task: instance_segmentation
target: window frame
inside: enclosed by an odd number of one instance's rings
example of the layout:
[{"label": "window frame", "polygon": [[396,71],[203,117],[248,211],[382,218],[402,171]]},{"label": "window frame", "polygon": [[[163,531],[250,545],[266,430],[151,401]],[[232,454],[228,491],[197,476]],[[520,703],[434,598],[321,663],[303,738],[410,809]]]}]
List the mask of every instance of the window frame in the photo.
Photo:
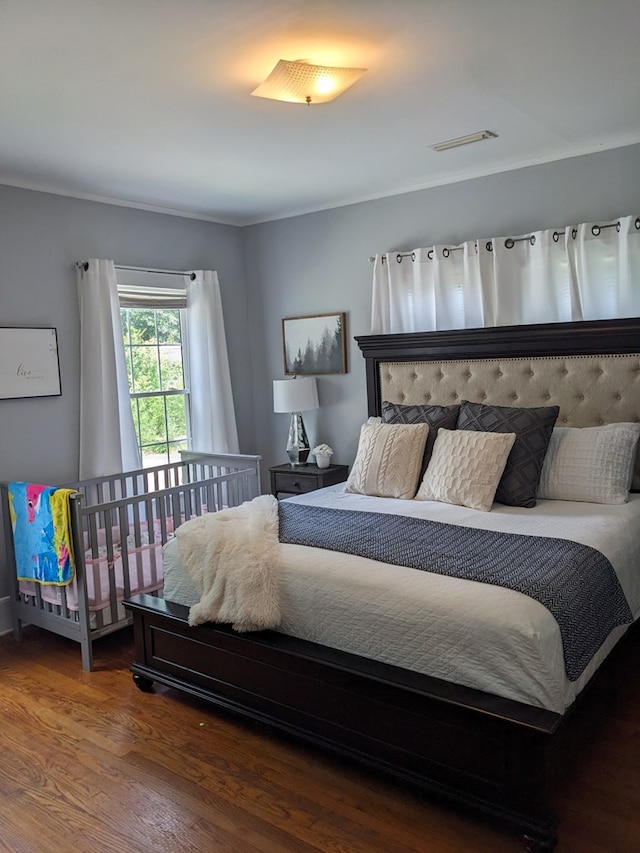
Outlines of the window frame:
[{"label": "window frame", "polygon": [[[120,307],[120,317],[125,357],[130,365],[131,372],[128,389],[137,444],[144,468],[149,466],[145,465],[145,448],[164,445],[164,457],[164,463],[153,462],[154,465],[172,462],[171,449],[181,444],[191,451],[192,445],[191,418],[191,393],[186,296],[185,289],[169,289],[155,285],[134,286],[122,285],[118,281],[118,292]],[[183,379],[183,387],[179,389],[144,391],[135,391],[134,365],[130,332],[127,340],[124,329],[123,312],[136,310],[153,311],[156,331],[155,342],[148,345],[154,348],[158,355],[161,344],[157,338],[157,312],[165,310],[178,310],[180,325],[180,344],[170,344],[180,347]],[[136,400],[151,399],[162,399],[165,431],[166,439],[148,444],[142,442],[139,413]],[[185,423],[185,437],[179,439],[173,438],[169,432],[169,421],[167,411],[167,398],[179,396],[184,399]],[[159,371],[161,370],[161,362],[158,356]],[[159,372],[160,384],[162,378]]]}]

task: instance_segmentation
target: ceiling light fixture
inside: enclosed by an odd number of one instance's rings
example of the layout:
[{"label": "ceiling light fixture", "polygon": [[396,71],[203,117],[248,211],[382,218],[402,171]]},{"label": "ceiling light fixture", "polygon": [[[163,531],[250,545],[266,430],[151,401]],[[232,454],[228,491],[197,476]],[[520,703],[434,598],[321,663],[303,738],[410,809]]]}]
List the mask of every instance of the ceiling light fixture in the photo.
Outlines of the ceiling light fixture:
[{"label": "ceiling light fixture", "polygon": [[368,69],[335,67],[314,65],[302,60],[290,61],[280,59],[265,81],[250,93],[255,96],[295,103],[315,104],[328,102],[338,97],[359,79]]},{"label": "ceiling light fixture", "polygon": [[442,151],[491,138],[497,138],[497,134],[488,130],[484,130],[478,132],[444,141],[428,146],[435,151]]}]

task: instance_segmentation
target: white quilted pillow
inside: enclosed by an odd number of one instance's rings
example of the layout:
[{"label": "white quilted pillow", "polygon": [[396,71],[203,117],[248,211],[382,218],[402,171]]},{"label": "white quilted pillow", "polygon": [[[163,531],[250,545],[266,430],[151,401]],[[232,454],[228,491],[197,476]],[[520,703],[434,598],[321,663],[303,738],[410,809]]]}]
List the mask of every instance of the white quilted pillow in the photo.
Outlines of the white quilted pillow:
[{"label": "white quilted pillow", "polygon": [[412,499],[417,487],[428,430],[428,424],[409,425],[401,424],[395,425],[371,422],[362,425],[356,458],[345,486],[345,491],[373,496]]},{"label": "white quilted pillow", "polygon": [[637,445],[640,434],[640,424],[624,422],[585,428],[561,427],[554,428],[544,462],[537,497],[543,499],[566,500],[610,504],[619,504],[627,502],[634,469]]},{"label": "white quilted pillow", "polygon": [[515,433],[499,433],[465,430],[448,430],[440,427],[435,443],[432,456],[416,496],[416,500],[433,500],[487,511],[491,509],[497,488],[516,437]]}]

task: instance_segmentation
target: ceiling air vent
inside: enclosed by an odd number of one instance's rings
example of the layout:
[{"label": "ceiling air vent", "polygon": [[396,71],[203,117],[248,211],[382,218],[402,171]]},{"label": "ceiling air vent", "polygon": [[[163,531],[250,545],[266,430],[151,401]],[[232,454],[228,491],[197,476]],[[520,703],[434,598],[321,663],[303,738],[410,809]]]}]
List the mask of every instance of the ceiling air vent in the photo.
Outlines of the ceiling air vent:
[{"label": "ceiling air vent", "polygon": [[429,146],[431,149],[438,152],[491,138],[496,138],[497,134],[489,130],[483,130],[478,132],[437,143]]}]

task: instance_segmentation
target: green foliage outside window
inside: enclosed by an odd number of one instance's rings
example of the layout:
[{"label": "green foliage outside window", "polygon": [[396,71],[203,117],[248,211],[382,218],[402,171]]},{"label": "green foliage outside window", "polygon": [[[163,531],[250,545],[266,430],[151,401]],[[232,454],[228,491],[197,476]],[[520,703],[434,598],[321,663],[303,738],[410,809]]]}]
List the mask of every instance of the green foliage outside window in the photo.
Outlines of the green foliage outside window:
[{"label": "green foliage outside window", "polygon": [[[121,319],[132,408],[138,442],[144,457],[176,458],[178,450],[187,448],[188,419],[187,414],[188,398],[186,393],[169,394],[165,392],[185,392],[180,315],[180,309],[148,309],[122,308]],[[164,460],[157,458],[158,465]]]}]

